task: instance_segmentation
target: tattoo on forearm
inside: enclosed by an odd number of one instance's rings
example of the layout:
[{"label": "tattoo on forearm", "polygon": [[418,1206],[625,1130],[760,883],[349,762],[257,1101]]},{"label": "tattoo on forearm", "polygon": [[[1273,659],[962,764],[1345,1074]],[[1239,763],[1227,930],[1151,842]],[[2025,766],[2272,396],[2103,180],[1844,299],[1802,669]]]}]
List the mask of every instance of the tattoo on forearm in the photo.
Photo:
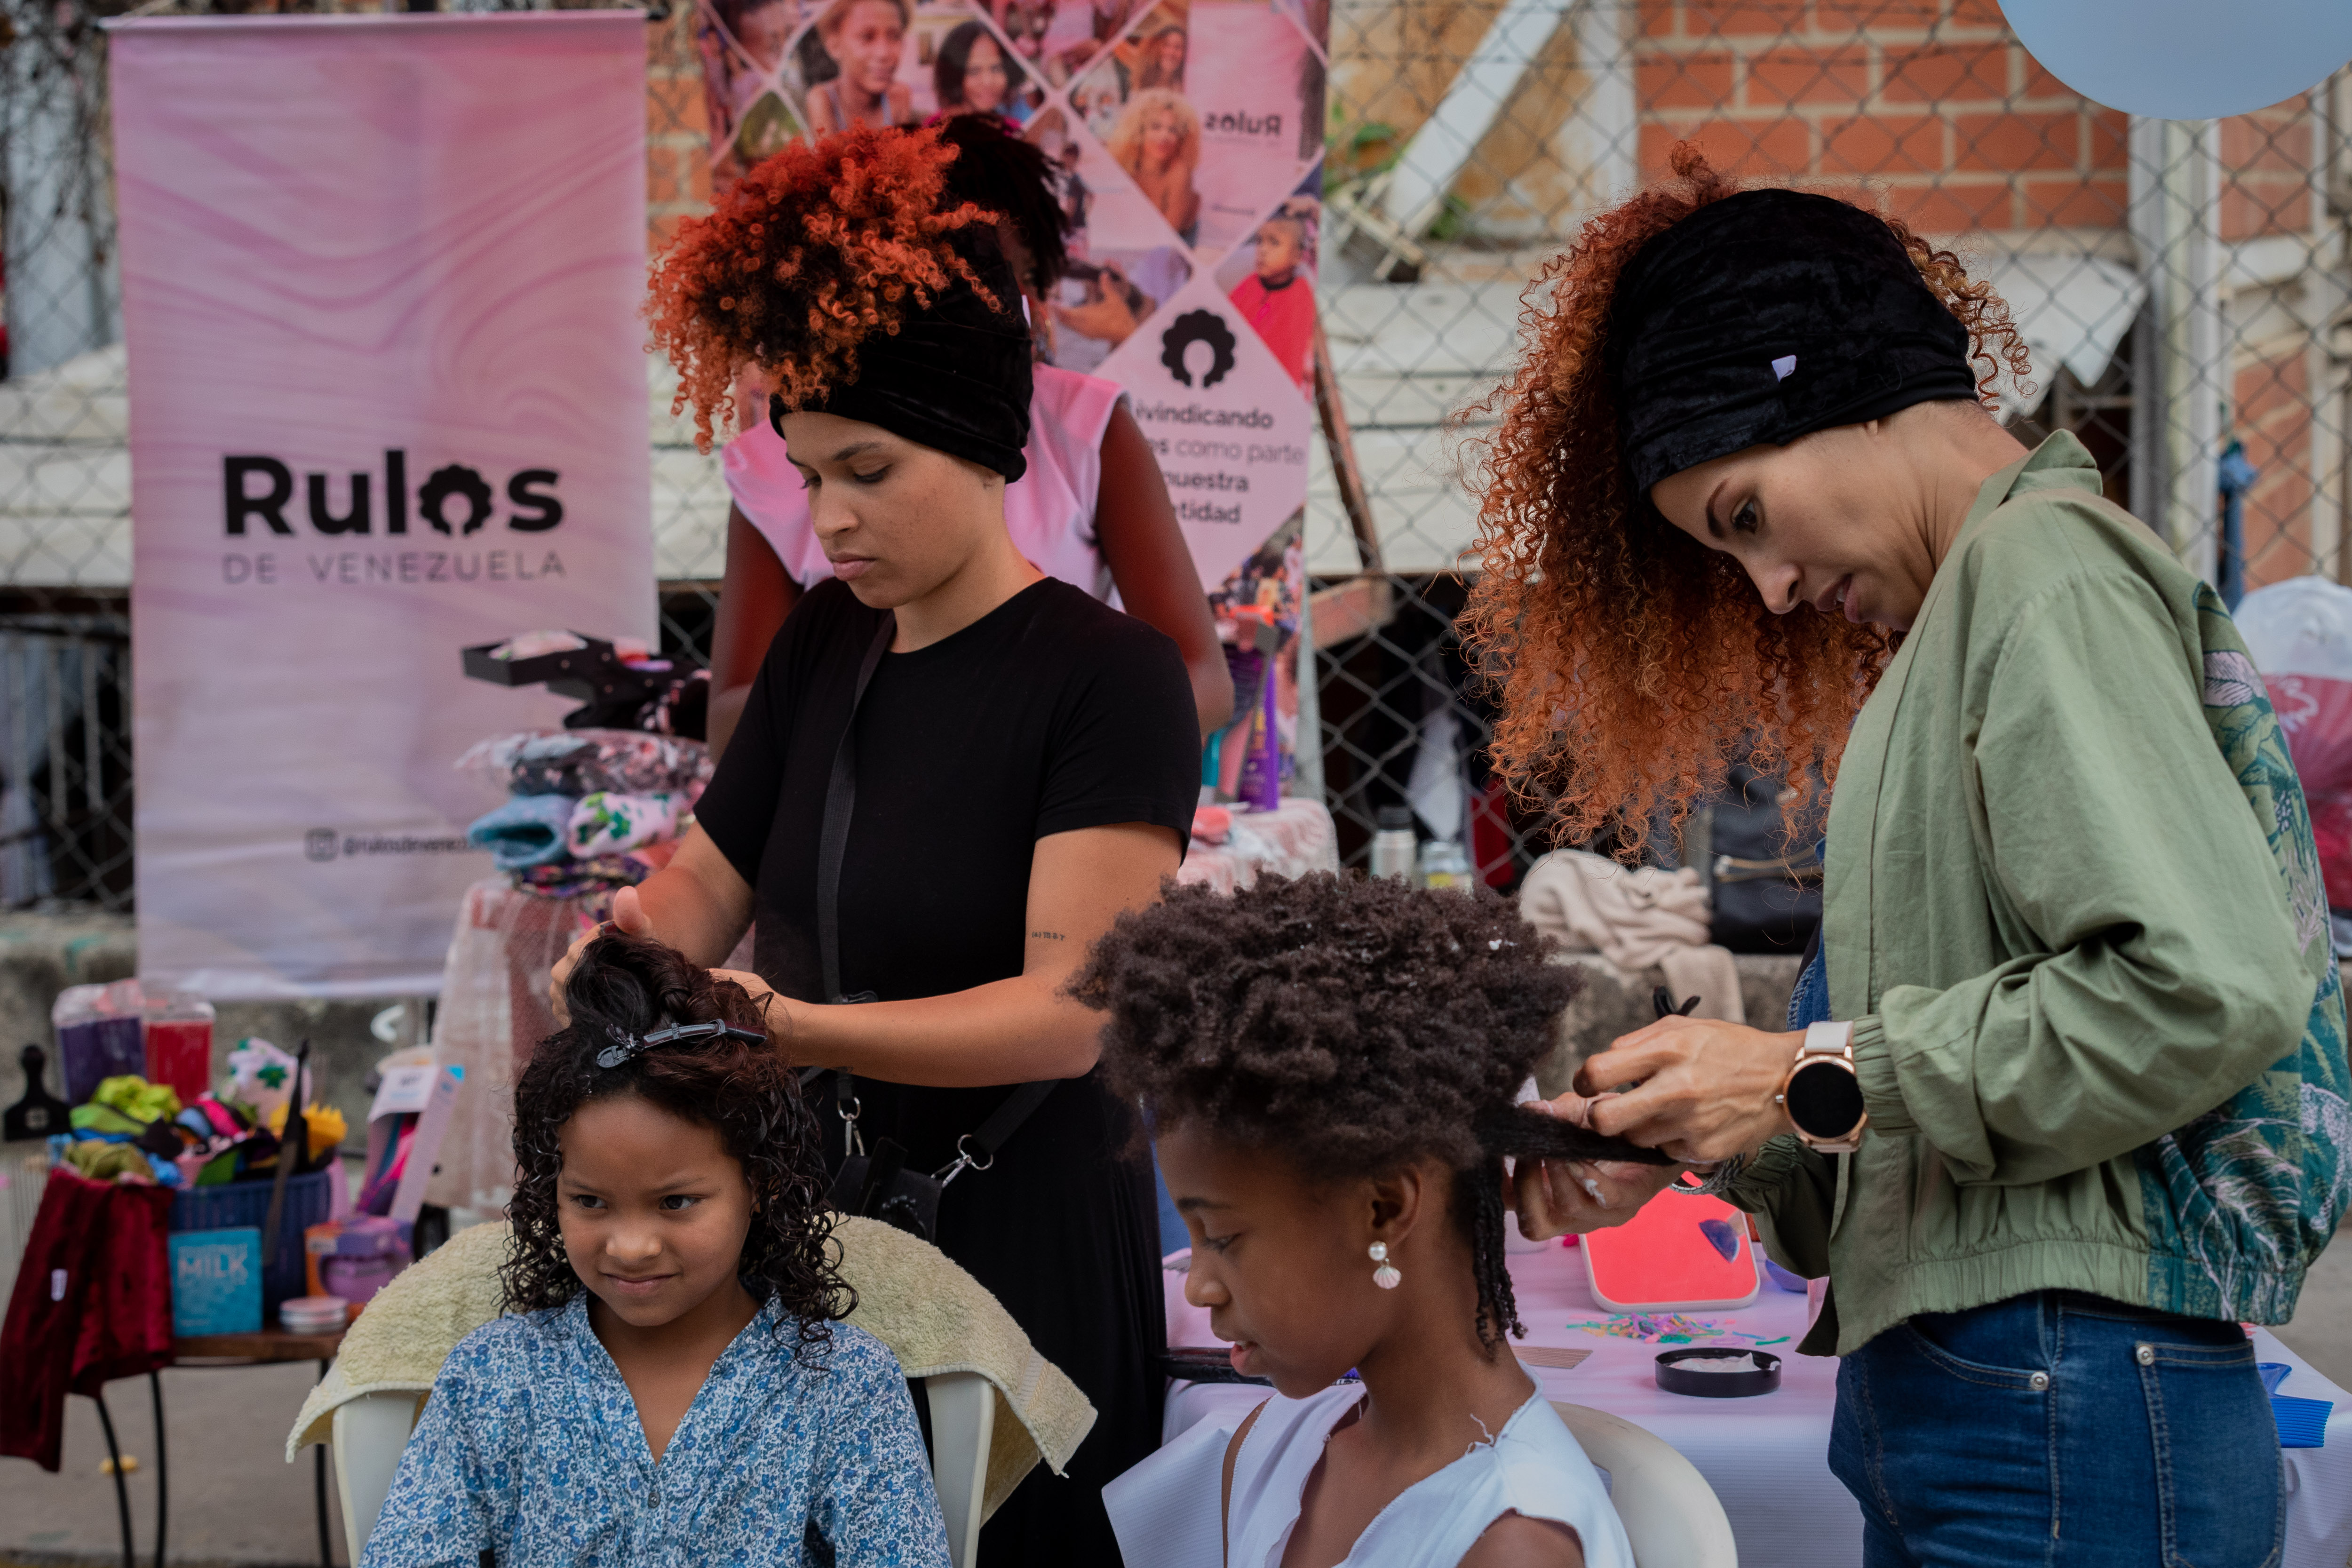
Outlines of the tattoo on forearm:
[{"label": "tattoo on forearm", "polygon": [[1047,940],[1058,942],[1066,940],[1063,933],[1041,930],[1034,930],[1028,933],[1030,940]]}]

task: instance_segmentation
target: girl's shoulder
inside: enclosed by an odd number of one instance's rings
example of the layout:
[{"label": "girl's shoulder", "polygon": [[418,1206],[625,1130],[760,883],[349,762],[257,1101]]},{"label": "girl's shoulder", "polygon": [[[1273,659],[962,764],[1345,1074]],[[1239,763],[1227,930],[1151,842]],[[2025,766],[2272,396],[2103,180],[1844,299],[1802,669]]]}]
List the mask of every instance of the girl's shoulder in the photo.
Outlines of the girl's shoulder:
[{"label": "girl's shoulder", "polygon": [[788,1363],[807,1373],[854,1380],[899,1376],[898,1363],[887,1346],[871,1332],[854,1324],[837,1321],[824,1324],[822,1336],[812,1342],[802,1339],[803,1320],[777,1311],[764,1310],[760,1320],[773,1331],[759,1335],[760,1354],[776,1364]]},{"label": "girl's shoulder", "polygon": [[1538,1392],[1521,1406],[1491,1441],[1475,1445],[1461,1459],[1407,1489],[1367,1529],[1353,1555],[1368,1568],[1399,1568],[1425,1560],[1419,1553],[1436,1548],[1433,1561],[1459,1562],[1495,1521],[1507,1514],[1559,1523],[1577,1532],[1587,1568],[1634,1568],[1630,1544],[1597,1471],[1559,1415]]},{"label": "girl's shoulder", "polygon": [[567,1342],[574,1330],[569,1320],[578,1316],[581,1329],[585,1327],[584,1313],[575,1305],[516,1313],[504,1313],[478,1326],[457,1342],[442,1363],[441,1376],[478,1377],[489,1373],[502,1376],[525,1375],[539,1358]]},{"label": "girl's shoulder", "polygon": [[906,1378],[890,1348],[867,1331],[840,1321],[825,1324],[823,1338],[811,1342],[801,1338],[802,1321],[780,1313],[763,1312],[757,1324],[763,1326],[745,1342],[758,1363],[758,1376],[775,1386],[803,1384],[824,1403],[856,1402],[862,1407],[883,1392],[904,1389]]}]

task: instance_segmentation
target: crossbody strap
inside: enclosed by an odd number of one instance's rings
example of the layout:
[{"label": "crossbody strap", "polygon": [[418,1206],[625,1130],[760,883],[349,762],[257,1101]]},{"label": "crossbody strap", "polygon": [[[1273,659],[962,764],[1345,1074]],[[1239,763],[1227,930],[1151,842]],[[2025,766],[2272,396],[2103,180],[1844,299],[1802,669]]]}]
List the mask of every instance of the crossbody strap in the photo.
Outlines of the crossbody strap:
[{"label": "crossbody strap", "polygon": [[895,613],[885,612],[859,668],[849,709],[832,763],[822,821],[817,868],[817,918],[824,996],[828,1003],[844,1003],[839,952],[838,894],[847,832],[855,804],[856,785],[855,725],[859,706],[882,658],[895,636]]},{"label": "crossbody strap", "polygon": [[[832,763],[821,826],[817,869],[817,921],[824,996],[831,1004],[873,1001],[871,992],[854,997],[844,995],[839,947],[839,889],[847,834],[856,797],[855,725],[859,707],[881,660],[895,636],[895,614],[886,611],[860,664],[849,709]],[[1060,1080],[1044,1080],[1021,1085],[973,1131],[959,1141],[957,1163],[941,1174],[944,1182],[966,1168],[986,1170],[997,1151],[1045,1100]],[[854,1078],[844,1070],[837,1077],[837,1100],[845,1111],[855,1099]],[[824,1069],[811,1066],[800,1074],[803,1086],[812,1084]]]}]

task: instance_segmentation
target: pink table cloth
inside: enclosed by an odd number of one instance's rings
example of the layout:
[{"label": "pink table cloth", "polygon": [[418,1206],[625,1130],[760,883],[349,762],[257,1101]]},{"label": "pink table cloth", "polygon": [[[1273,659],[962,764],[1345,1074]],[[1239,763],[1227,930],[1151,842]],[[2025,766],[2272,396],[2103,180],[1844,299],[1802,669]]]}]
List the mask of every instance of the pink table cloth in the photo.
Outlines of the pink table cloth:
[{"label": "pink table cloth", "polygon": [[[1610,1317],[1591,1300],[1580,1250],[1555,1245],[1509,1259],[1527,1344],[1589,1349],[1591,1356],[1570,1370],[1528,1367],[1548,1398],[1599,1408],[1638,1424],[1685,1454],[1705,1476],[1730,1518],[1743,1568],[1822,1568],[1861,1562],[1862,1522],[1856,1503],[1826,1467],[1837,1362],[1793,1353],[1807,1324],[1807,1299],[1765,1282],[1756,1305],[1739,1311],[1684,1314],[1787,1342],[1762,1347],[1782,1357],[1782,1385],[1773,1394],[1748,1399],[1716,1400],[1666,1394],[1654,1384],[1654,1357],[1669,1346],[1594,1334],[1570,1325]],[[2267,1332],[2255,1331],[2258,1359],[2294,1366],[2281,1393],[2336,1402],[2325,1448],[2286,1450],[2289,1511],[2284,1568],[2342,1568],[2352,1551],[2352,1395],[2333,1385]],[[1256,1385],[1177,1384],[1171,1385],[1163,1427],[1164,1442],[1205,1417],[1224,1412],[1234,1422],[1271,1392]],[[1166,1273],[1171,1345],[1217,1345],[1205,1312],[1182,1301],[1182,1275]],[[1752,1341],[1729,1337],[1698,1342],[1746,1346]]]}]

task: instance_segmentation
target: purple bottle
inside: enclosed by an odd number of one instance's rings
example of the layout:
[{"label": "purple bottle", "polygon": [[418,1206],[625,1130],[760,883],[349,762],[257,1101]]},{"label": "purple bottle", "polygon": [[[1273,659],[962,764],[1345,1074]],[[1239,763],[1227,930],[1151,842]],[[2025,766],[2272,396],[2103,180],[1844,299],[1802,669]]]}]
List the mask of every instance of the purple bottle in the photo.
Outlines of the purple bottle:
[{"label": "purple bottle", "polygon": [[143,1000],[137,980],[125,980],[108,985],[70,986],[60,994],[51,1011],[66,1099],[69,1106],[86,1103],[104,1079],[115,1076],[144,1076],[147,1065],[143,1037]]}]

